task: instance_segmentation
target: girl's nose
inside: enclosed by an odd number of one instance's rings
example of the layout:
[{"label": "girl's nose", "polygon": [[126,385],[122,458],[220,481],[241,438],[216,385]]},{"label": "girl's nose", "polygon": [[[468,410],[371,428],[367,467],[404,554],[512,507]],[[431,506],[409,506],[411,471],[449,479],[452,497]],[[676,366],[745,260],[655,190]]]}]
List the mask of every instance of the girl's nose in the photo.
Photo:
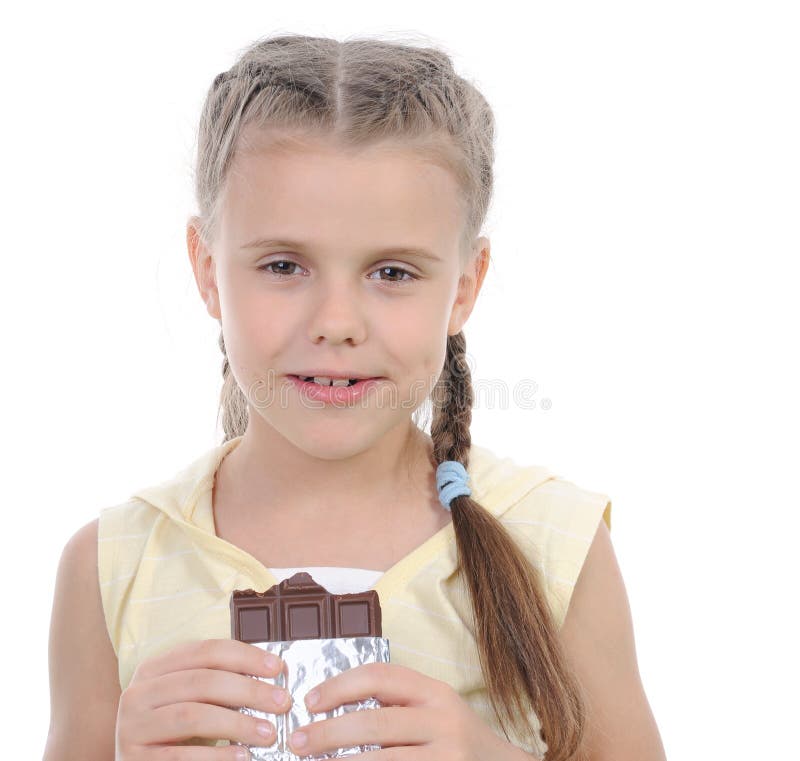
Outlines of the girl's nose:
[{"label": "girl's nose", "polygon": [[324,292],[312,305],[308,323],[309,339],[316,342],[323,339],[333,343],[342,343],[349,340],[354,343],[362,342],[366,334],[366,317],[362,303],[353,286],[340,283],[336,285],[329,284]]}]

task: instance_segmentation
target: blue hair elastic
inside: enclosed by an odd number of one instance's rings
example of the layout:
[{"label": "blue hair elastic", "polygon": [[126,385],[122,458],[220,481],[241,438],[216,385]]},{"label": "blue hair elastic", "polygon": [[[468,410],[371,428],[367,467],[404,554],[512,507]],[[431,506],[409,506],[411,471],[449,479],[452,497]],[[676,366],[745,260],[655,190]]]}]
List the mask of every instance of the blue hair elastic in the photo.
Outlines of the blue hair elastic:
[{"label": "blue hair elastic", "polygon": [[461,462],[449,460],[439,464],[436,473],[436,479],[440,502],[445,509],[450,510],[450,503],[454,497],[464,495],[469,496],[472,492],[467,484],[469,476]]}]

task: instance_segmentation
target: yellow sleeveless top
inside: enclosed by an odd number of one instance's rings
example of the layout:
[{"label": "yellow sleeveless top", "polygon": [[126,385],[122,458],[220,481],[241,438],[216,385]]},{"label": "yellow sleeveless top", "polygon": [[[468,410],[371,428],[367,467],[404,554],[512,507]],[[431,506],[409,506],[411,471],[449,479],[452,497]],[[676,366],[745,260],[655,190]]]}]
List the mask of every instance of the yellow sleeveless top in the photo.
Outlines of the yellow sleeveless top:
[{"label": "yellow sleeveless top", "polygon": [[[105,621],[118,660],[120,687],[126,689],[139,662],[189,640],[230,637],[230,595],[234,589],[265,590],[280,580],[249,553],[215,535],[211,496],[216,472],[223,457],[241,442],[241,435],[211,449],[173,477],[154,486],[137,490],[126,502],[99,510],[98,571]],[[454,527],[449,523],[381,575],[372,587],[378,592],[382,611],[383,636],[389,640],[390,660],[450,684],[501,737],[505,737],[488,700],[472,628],[468,588],[456,570],[457,560]],[[604,494],[586,491],[538,466],[520,466],[509,457],[499,458],[488,449],[472,444],[467,470],[473,498],[500,519],[541,572],[548,602],[559,628],[563,622],[572,592],[601,518],[610,527],[611,500]],[[540,734],[538,744],[531,746],[509,735],[509,739],[527,752],[544,756],[547,746]],[[227,745],[229,741],[194,738],[185,744]],[[541,727],[535,714],[530,719],[537,732]]]}]

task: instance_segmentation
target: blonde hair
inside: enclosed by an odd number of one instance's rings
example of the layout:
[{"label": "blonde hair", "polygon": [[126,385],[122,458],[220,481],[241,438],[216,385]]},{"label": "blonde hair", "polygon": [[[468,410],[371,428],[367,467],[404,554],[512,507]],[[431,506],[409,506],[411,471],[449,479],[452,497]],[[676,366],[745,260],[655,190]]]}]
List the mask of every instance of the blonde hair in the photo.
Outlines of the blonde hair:
[{"label": "blonde hair", "polygon": [[[449,169],[457,181],[464,220],[458,251],[465,262],[485,219],[493,187],[494,121],[492,110],[478,89],[455,72],[450,58],[441,50],[372,38],[336,39],[288,34],[261,39],[249,46],[230,69],[216,76],[206,96],[199,125],[195,182],[200,237],[210,246],[215,238],[226,181],[245,126],[293,136],[326,136],[343,150],[359,150],[387,140],[415,149],[419,156]],[[586,718],[580,685],[565,659],[539,573],[498,519],[469,496],[458,496],[450,503],[460,568],[470,593],[479,658],[491,705],[507,737],[509,724],[517,736],[537,747],[529,714],[532,708],[539,718],[549,761],[571,758],[581,746]],[[471,443],[470,429],[473,394],[463,331],[447,338],[446,361],[436,385],[431,434],[435,464],[453,459],[467,466]],[[218,343],[223,354],[223,384],[220,400],[225,442],[244,433],[248,422],[248,403],[230,368],[221,331]]]}]

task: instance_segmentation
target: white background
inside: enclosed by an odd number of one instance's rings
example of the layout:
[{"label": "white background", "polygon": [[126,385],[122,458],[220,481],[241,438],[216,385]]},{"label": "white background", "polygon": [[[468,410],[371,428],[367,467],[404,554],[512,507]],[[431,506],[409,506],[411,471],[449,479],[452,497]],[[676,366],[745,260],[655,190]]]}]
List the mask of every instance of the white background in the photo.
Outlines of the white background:
[{"label": "white background", "polygon": [[3,733],[15,756],[40,757],[48,724],[48,629],[56,567],[64,544],[75,531],[137,488],[172,475],[222,438],[215,426],[221,370],[217,323],[208,316],[194,285],[185,244],[185,221],[195,210],[190,178],[197,118],[208,85],[254,39],[283,31],[332,36],[419,35],[451,54],[460,73],[476,83],[492,103],[497,123],[496,191],[487,226],[495,261],[465,332],[475,382],[537,383],[534,407],[480,403],[473,413],[473,440],[525,464],[542,464],[584,488],[611,495],[612,537],[631,602],[642,679],[670,759],[785,758],[796,752],[797,612],[798,449],[798,259],[800,27],[793,2],[494,3],[469,9],[461,3],[240,3],[35,4],[6,16],[3,37],[3,256],[5,535],[4,693],[13,699],[14,726]]}]

